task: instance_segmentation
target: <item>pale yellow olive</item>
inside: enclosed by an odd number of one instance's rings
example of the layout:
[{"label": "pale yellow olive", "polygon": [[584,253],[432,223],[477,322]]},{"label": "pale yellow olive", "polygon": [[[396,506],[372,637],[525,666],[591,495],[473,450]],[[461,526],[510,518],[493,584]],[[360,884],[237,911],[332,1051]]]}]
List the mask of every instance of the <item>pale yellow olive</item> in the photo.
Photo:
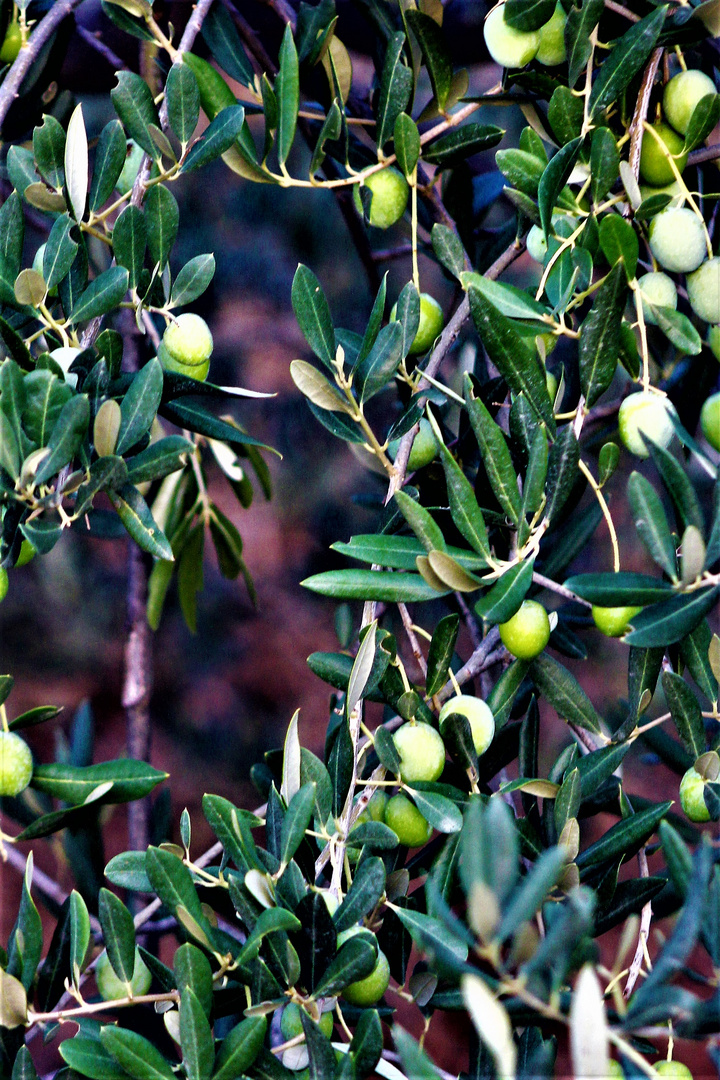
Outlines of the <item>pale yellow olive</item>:
[{"label": "pale yellow olive", "polygon": [[394,735],[394,743],[400,759],[400,768],[399,775],[404,782],[409,784],[416,781],[436,781],[440,776],[444,768],[445,760],[445,749],[443,741],[437,730],[425,722],[410,722],[403,725]]},{"label": "pale yellow olive", "polygon": [[686,283],[689,302],[694,312],[702,319],[713,324],[720,323],[720,257],[716,256],[705,261],[695,272],[688,275]]},{"label": "pale yellow olive", "polygon": [[556,66],[564,62],[566,58],[565,33],[565,27],[567,20],[567,16],[561,4],[558,1],[551,19],[540,28],[540,40],[535,59],[544,66]]},{"label": "pale yellow olive", "polygon": [[706,257],[707,252],[704,229],[702,223],[692,210],[682,207],[670,207],[653,217],[649,230],[650,249],[654,257],[663,268],[672,272],[690,273],[698,268]]},{"label": "pale yellow olive", "polygon": [[690,69],[679,73],[670,80],[665,87],[663,95],[663,107],[664,115],[672,126],[684,136],[687,132],[692,114],[696,106],[703,97],[716,92],[715,84],[712,79],[701,71],[696,69]]},{"label": "pale yellow olive", "polygon": [[674,433],[674,428],[671,418],[673,408],[668,399],[650,391],[640,391],[625,398],[620,407],[618,417],[620,437],[625,447],[638,457],[645,458],[649,456],[649,451],[643,439],[643,435],[664,448],[668,446]]},{"label": "pale yellow olive", "polygon": [[651,306],[669,307],[673,309],[677,309],[677,289],[672,279],[662,272],[652,272],[639,277],[638,284],[641,292],[643,316],[646,324],[657,325],[657,320]]},{"label": "pale yellow olive", "polygon": [[439,716],[439,727],[442,735],[445,722],[450,715],[459,714],[466,717],[469,723],[474,747],[478,756],[484,754],[491,744],[495,733],[495,724],[493,714],[486,702],[472,695],[460,694],[451,698],[442,706]]},{"label": "pale yellow olive", "polygon": [[504,4],[493,9],[486,18],[484,26],[484,37],[486,46],[493,60],[503,67],[512,68],[524,67],[536,56],[540,42],[540,31],[519,31],[507,25],[504,16]]}]

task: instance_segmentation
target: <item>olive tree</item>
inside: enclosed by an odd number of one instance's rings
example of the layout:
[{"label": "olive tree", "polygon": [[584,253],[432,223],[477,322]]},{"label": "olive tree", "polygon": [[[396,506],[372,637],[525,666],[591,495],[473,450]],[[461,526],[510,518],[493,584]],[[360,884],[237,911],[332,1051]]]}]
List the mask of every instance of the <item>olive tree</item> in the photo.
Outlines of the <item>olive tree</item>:
[{"label": "olive tree", "polygon": [[[50,705],[13,716],[10,675],[0,680],[2,851],[26,875],[16,923],[0,961],[0,1025],[3,1075],[32,1080],[38,1033],[59,1031],[63,1075],[105,1080],[415,1077],[441,1076],[423,1048],[393,1016],[399,998],[415,1004],[428,1028],[439,1012],[467,1013],[469,1077],[552,1077],[563,1032],[576,1076],[681,1074],[689,1040],[702,1041],[717,1066],[720,869],[705,823],[720,820],[718,735],[720,510],[718,400],[720,261],[713,253],[718,145],[706,145],[720,118],[715,78],[717,3],[625,6],[612,0],[508,0],[488,14],[484,37],[498,81],[479,96],[454,60],[439,0],[362,0],[376,70],[370,96],[358,93],[343,18],[333,3],[269,3],[283,35],[263,37],[230,0],[198,0],[181,35],[145,0],[103,2],[105,16],[139,43],[146,78],[122,69],[109,96],[117,117],[88,140],[81,103],[64,123],[41,107],[79,0],[57,0],[46,13],[25,1],[4,8],[6,69],[0,91],[8,194],[0,209],[0,489],[3,589],[26,559],[49,552],[65,528],[131,536],[130,633],[125,688],[131,756],[96,764],[34,763],[20,732],[57,715]],[[378,484],[374,530],[332,545],[347,564],[305,579],[306,588],[337,603],[338,652],[313,652],[307,663],[331,689],[323,758],[303,746],[297,713],[281,748],[252,770],[261,805],[246,809],[208,793],[202,810],[218,842],[199,854],[185,811],[176,844],[149,845],[141,800],[167,776],[143,761],[152,634],[175,575],[186,621],[194,627],[207,533],[226,577],[249,580],[238,529],[209,498],[205,466],[211,453],[244,506],[252,497],[246,465],[268,493],[266,449],[225,412],[245,391],[208,382],[212,334],[190,310],[214,275],[211,252],[171,271],[180,211],[172,189],[188,172],[221,158],[240,184],[273,184],[280,215],[287,187],[335,191],[369,274],[377,276],[377,229],[408,238],[389,254],[408,260],[407,284],[393,298],[383,277],[362,334],[343,328],[311,266],[298,266],[290,300],[309,349],[290,369],[312,417],[337,437],[338,469],[352,450]],[[25,845],[59,833],[69,850],[98,828],[103,805],[130,802],[132,848],[104,866],[105,884],[89,880],[76,859],[77,887],[65,898],[35,872]],[[627,694],[602,716],[568,664],[598,650],[600,633],[617,639],[613,655],[627,667]],[[680,807],[634,794],[638,747],[677,774]],[[456,288],[452,312],[422,289],[420,256],[433,258]],[[554,715],[567,725],[566,744],[548,770],[539,749]],[[527,125],[515,140],[489,121],[496,106],[517,107]],[[538,264],[534,290],[512,285],[512,264],[526,252]],[[24,266],[24,221],[29,214],[47,238]],[[589,572],[582,554],[597,531],[608,570]],[[36,899],[50,895],[55,926],[46,951]],[[471,162],[496,147],[493,171],[476,176]],[[643,548],[654,573],[621,570]],[[176,946],[158,956],[158,934]]]}]

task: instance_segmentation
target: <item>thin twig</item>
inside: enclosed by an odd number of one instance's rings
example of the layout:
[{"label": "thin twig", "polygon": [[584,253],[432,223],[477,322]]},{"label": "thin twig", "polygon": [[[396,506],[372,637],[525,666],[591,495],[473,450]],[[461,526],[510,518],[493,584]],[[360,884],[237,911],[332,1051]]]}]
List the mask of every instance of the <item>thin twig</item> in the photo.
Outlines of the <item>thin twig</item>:
[{"label": "thin twig", "polygon": [[410,643],[414,657],[422,673],[424,678],[427,674],[427,665],[421,650],[417,636],[413,628],[413,623],[405,603],[398,603],[397,605],[401,616],[402,622]]},{"label": "thin twig", "polygon": [[468,606],[462,593],[456,591],[455,598],[469,633],[474,650],[480,648],[483,640],[481,630],[477,618]]},{"label": "thin twig", "polygon": [[609,10],[621,15],[629,21],[635,23],[640,22],[640,17],[619,3],[615,2],[615,0],[604,0],[604,6]]},{"label": "thin twig", "polygon": [[578,603],[588,608],[592,608],[592,604],[579,596],[564,586],[550,579],[539,573],[534,571],[533,574],[533,582],[568,599]]},{"label": "thin twig", "polygon": [[[649,900],[642,909],[638,943],[623,993],[624,998],[628,1000],[634,988],[642,968],[643,960],[649,960],[647,949],[652,917],[652,905]],[[643,846],[638,853],[638,864],[641,878],[648,878],[649,872],[646,851]]]},{"label": "thin twig", "polygon": [[630,140],[630,147],[628,161],[636,181],[639,175],[640,156],[643,137],[643,125],[647,115],[654,81],[663,52],[662,48],[655,49],[645,70],[642,81],[634,114],[629,128]]},{"label": "thin twig", "polygon": [[[32,886],[55,904],[61,907],[68,895],[56,881],[39,868],[33,865],[32,878]],[[27,858],[11,844],[5,845],[4,860],[21,874],[25,874],[27,863]],[[90,924],[94,934],[101,934],[101,928],[98,919],[90,914]]]},{"label": "thin twig", "polygon": [[0,128],[13,102],[18,95],[23,81],[31,66],[38,56],[41,49],[56,29],[69,14],[82,3],[82,0],[55,0],[47,13],[34,29],[26,45],[22,48],[0,87]]},{"label": "thin twig", "polygon": [[76,30],[78,34],[92,49],[100,54],[110,66],[114,72],[118,70],[128,70],[127,64],[108,46],[95,34],[86,28],[78,24]]},{"label": "thin twig", "polygon": [[[497,649],[500,641],[498,628],[494,626],[483,640],[479,648],[475,649],[467,662],[455,675],[456,682],[461,685],[469,681],[488,667],[502,658],[505,654],[504,648]],[[454,686],[452,681],[448,681],[442,689],[438,692],[437,697],[441,702],[450,697],[454,692]]]}]

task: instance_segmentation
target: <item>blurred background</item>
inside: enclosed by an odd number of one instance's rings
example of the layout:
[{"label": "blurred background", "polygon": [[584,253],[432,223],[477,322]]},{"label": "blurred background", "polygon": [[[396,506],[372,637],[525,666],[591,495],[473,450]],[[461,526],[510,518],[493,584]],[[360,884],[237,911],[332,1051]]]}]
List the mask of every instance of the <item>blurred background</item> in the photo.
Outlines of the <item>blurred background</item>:
[{"label": "blurred background", "polygon": [[[273,399],[240,401],[233,413],[246,428],[280,453],[266,455],[274,486],[271,502],[257,489],[251,507],[241,509],[220,475],[212,472],[213,496],[239,529],[258,598],[254,607],[242,583],[223,580],[209,554],[195,636],[185,627],[173,585],[153,645],[152,764],[171,773],[172,804],[163,795],[155,809],[155,839],[177,838],[179,815],[185,805],[192,814],[194,852],[199,853],[210,841],[199,804],[208,789],[251,808],[260,801],[249,780],[250,767],[268,750],[281,745],[287,722],[299,707],[302,742],[321,754],[328,713],[329,690],[306,666],[312,650],[337,650],[334,605],[305,591],[299,583],[306,575],[348,563],[328,549],[331,543],[374,528],[385,487],[313,418],[289,377],[292,358],[309,356],[290,307],[290,286],[298,262],[307,263],[319,277],[338,324],[362,332],[380,276],[387,269],[389,305],[411,276],[408,223],[366,234],[368,249],[374,253],[375,281],[357,248],[334,194],[249,184],[219,162],[172,185],[182,213],[174,270],[199,252],[214,252],[218,267],[212,287],[193,308],[208,321],[215,341],[210,380],[274,394]],[[123,754],[125,738],[120,692],[123,670],[127,541],[94,541],[73,530],[46,556],[11,574],[11,590],[0,608],[0,669],[15,676],[10,715],[43,703],[63,706],[60,719],[27,732],[37,760],[48,761],[65,749],[73,714],[88,701],[94,718],[95,762]],[[73,35],[58,78],[58,86],[80,98],[91,139],[109,119],[107,92],[114,83],[112,63],[77,35]],[[602,714],[627,691],[627,647],[589,629],[579,631],[592,657],[581,663],[563,657]],[[495,85],[499,71],[486,57],[481,36],[485,5],[472,0],[448,0],[444,22],[457,63],[469,65],[470,95]],[[472,210],[472,229],[503,237],[515,211],[496,195],[503,184],[490,153],[474,157],[452,180]],[[351,49],[356,94],[369,98],[372,69],[362,3],[338,1],[338,34]],[[635,793],[658,799],[664,789],[677,798],[677,778],[646,749],[634,749],[627,761]],[[86,2],[76,15],[86,37],[98,31],[127,66],[138,70],[137,44],[114,29],[96,3]],[[437,297],[449,317],[458,301],[456,288],[434,262],[420,256],[421,288]],[[283,25],[266,5],[249,1],[240,5],[246,20],[263,34],[270,54],[276,55]],[[469,327],[440,373],[452,387],[475,361],[476,337]],[[631,521],[616,517],[625,569],[650,570]],[[574,570],[610,569],[612,552],[602,523]],[[541,770],[570,738],[564,725],[549,713],[544,719]],[[519,109],[486,107],[478,117],[507,129],[509,146],[525,124]],[[520,286],[536,286],[541,268],[525,254],[505,278]],[[705,351],[693,386],[707,386],[696,399],[697,411],[718,377],[718,365]],[[621,514],[626,476],[638,463],[624,454],[611,486],[611,507]],[[125,847],[124,808],[113,808],[106,858]],[[48,845],[47,868],[60,884],[70,885],[59,843]],[[7,869],[1,877],[9,913],[14,909],[15,880]],[[177,27],[186,22],[189,4],[170,4],[165,11]],[[597,447],[615,432],[612,416],[592,434]],[[26,265],[45,237],[31,229],[27,235]],[[429,1044],[442,1066],[453,1051]],[[307,175],[300,149],[290,173]],[[692,474],[700,483],[709,506],[709,488],[701,474]],[[621,398],[621,376],[607,400]],[[467,660],[471,643],[461,637],[460,651]],[[419,102],[429,99],[429,88],[420,87]],[[430,608],[417,612],[431,626]],[[560,367],[563,355],[553,356],[549,366]],[[656,699],[649,717],[663,711]]]}]

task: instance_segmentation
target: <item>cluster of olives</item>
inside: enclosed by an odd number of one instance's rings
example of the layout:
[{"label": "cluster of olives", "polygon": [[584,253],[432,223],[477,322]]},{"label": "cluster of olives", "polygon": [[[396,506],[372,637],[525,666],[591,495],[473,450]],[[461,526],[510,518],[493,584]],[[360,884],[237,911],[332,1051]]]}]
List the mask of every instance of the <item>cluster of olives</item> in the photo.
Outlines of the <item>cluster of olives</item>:
[{"label": "cluster of olives", "polygon": [[538,29],[531,31],[518,30],[508,25],[505,19],[505,4],[498,5],[489,13],[484,26],[484,39],[488,51],[495,62],[506,68],[517,68],[522,67],[534,60],[545,66],[553,67],[563,63],[566,57],[566,51],[564,31],[567,17],[562,5],[558,2],[550,20]]}]

